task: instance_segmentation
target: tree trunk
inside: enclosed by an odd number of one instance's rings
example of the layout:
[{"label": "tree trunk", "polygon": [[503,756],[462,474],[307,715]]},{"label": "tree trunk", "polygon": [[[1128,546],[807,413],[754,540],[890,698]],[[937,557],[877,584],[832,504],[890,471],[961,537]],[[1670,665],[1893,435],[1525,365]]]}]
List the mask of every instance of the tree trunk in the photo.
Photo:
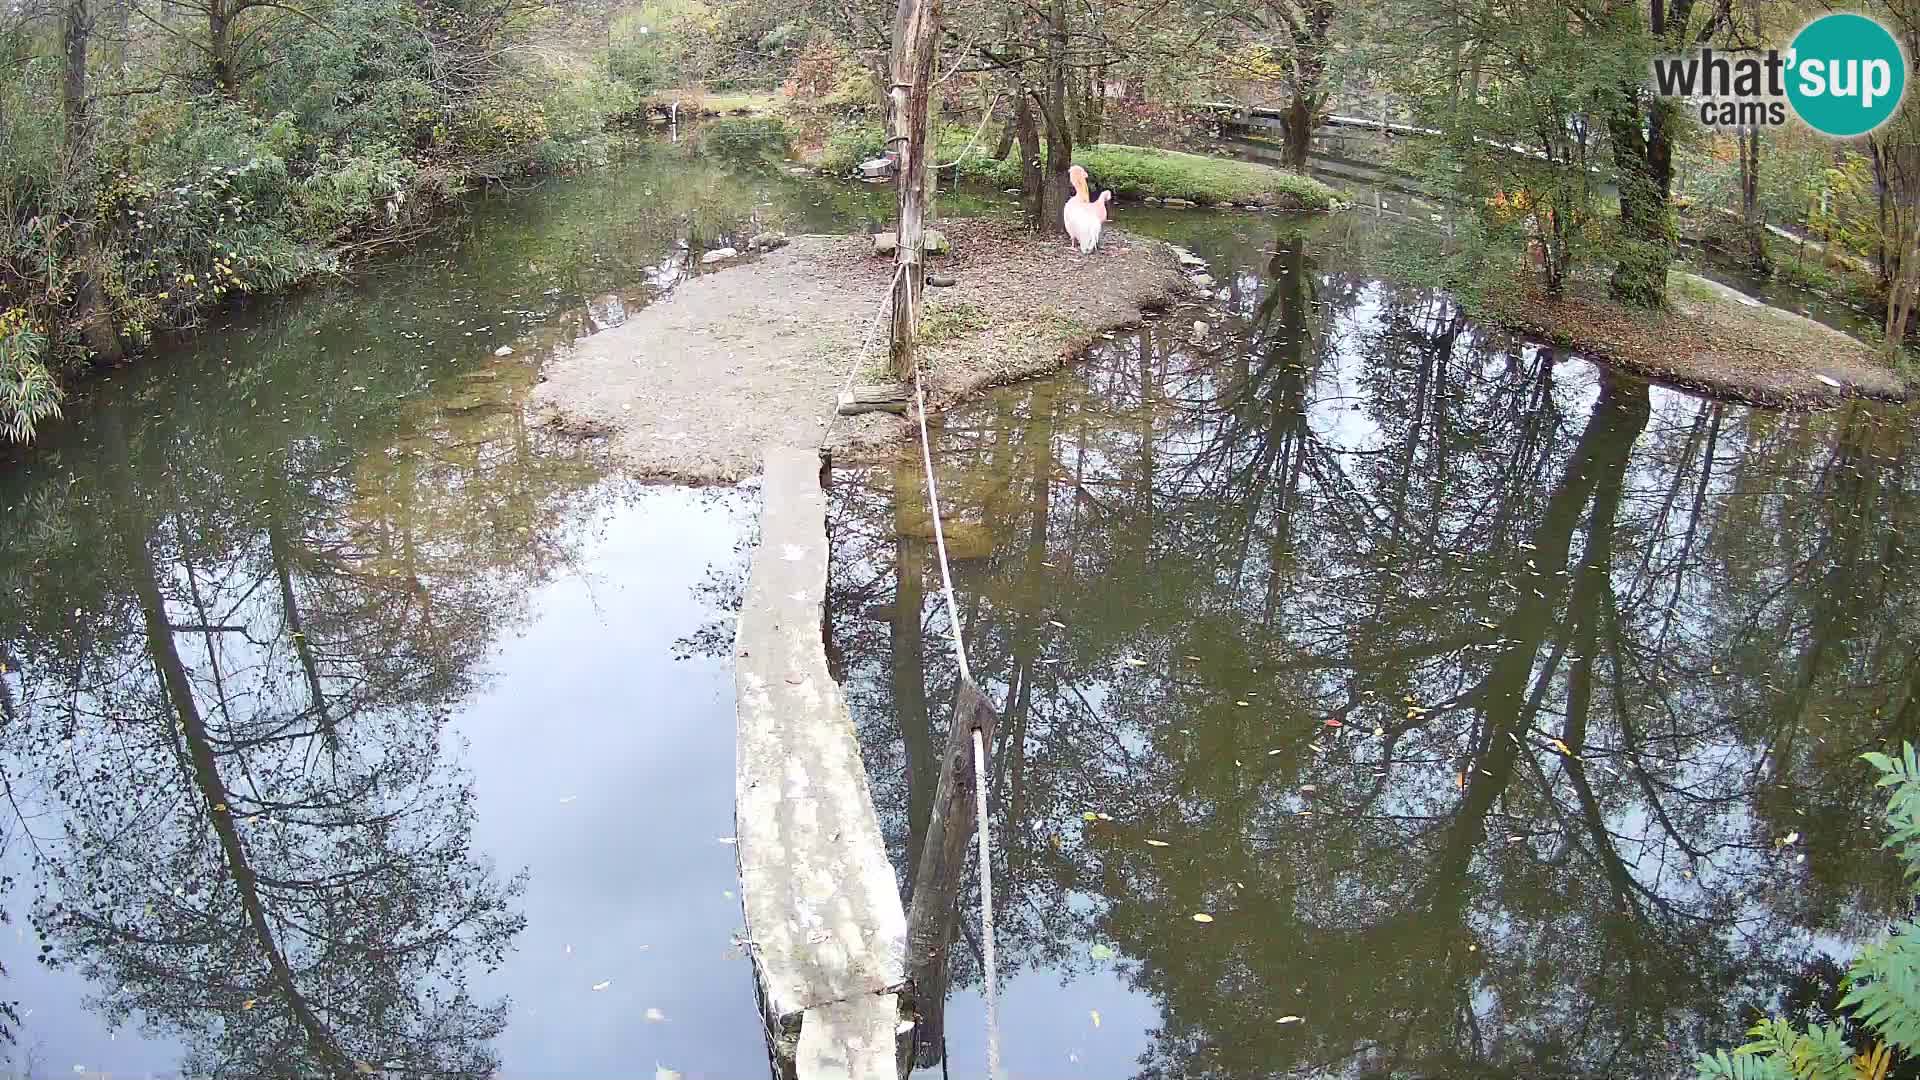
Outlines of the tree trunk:
[{"label": "tree trunk", "polygon": [[1067,30],[1067,10],[1065,0],[1051,0],[1049,7],[1047,53],[1047,84],[1045,98],[1039,102],[1046,129],[1046,182],[1040,232],[1064,235],[1065,229],[1062,213],[1070,195],[1070,184],[1067,172],[1072,163],[1073,137],[1068,121],[1068,96],[1069,46]]},{"label": "tree trunk", "polygon": [[1610,284],[1613,299],[1629,306],[1651,308],[1664,304],[1667,272],[1673,253],[1673,230],[1668,202],[1671,180],[1673,105],[1661,98],[1642,106],[1643,88],[1626,84],[1608,117],[1618,169],[1620,246]]},{"label": "tree trunk", "polygon": [[[68,0],[62,21],[63,49],[66,68],[62,84],[62,103],[65,126],[63,175],[71,203],[73,243],[77,266],[73,321],[94,360],[113,361],[123,356],[118,330],[97,282],[96,210],[93,195],[93,119],[88,86],[88,54],[94,19],[85,0]],[[57,345],[57,333],[49,339]]]},{"label": "tree trunk", "polygon": [[1286,162],[1292,169],[1305,171],[1319,111],[1325,100],[1326,60],[1334,10],[1331,0],[1309,0],[1304,5],[1303,18],[1292,50],[1294,71],[1285,132]]},{"label": "tree trunk", "polygon": [[211,72],[216,83],[222,92],[231,98],[237,93],[237,74],[234,53],[232,14],[225,0],[211,0],[208,10],[209,52]]},{"label": "tree trunk", "polygon": [[941,23],[940,0],[899,0],[894,30],[890,90],[895,138],[900,141],[896,272],[893,282],[889,369],[893,378],[904,381],[912,376],[924,284],[923,236],[927,195],[928,161],[928,116],[936,45]]},{"label": "tree trunk", "polygon": [[1016,134],[1016,122],[1010,118],[1004,124],[992,153],[992,161],[1005,161],[1010,153],[1015,142]]},{"label": "tree trunk", "polygon": [[1766,251],[1765,239],[1766,235],[1765,223],[1759,205],[1759,128],[1750,127],[1737,134],[1741,158],[1742,212],[1741,217],[1748,265],[1755,271],[1764,274],[1771,272],[1771,263]]},{"label": "tree trunk", "polygon": [[1045,213],[1045,177],[1037,118],[1029,92],[1022,87],[1017,102],[1015,116],[1015,123],[1022,164],[1022,202],[1030,229],[1043,232]]}]

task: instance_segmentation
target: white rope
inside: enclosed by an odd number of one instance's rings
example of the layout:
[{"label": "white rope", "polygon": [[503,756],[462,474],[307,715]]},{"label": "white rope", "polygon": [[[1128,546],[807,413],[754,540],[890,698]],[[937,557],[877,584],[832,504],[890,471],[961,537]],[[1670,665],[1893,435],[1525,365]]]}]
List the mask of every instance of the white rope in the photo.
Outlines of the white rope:
[{"label": "white rope", "polygon": [[977,727],[973,730],[974,766],[976,791],[977,839],[980,885],[982,898],[981,915],[985,974],[984,979],[988,1045],[988,1080],[997,1080],[1001,1077],[1000,1048],[997,1021],[996,949],[992,908],[992,884],[989,851],[986,758],[983,733]]},{"label": "white rope", "polygon": [[[900,277],[907,267],[903,264],[897,267],[896,272],[872,319],[862,340],[860,348],[849,367],[849,372],[840,394],[844,396],[849,393],[861,369],[862,364],[871,345],[873,333]],[[827,425],[823,432],[819,446],[823,450],[827,449],[839,417],[837,398]]]},{"label": "white rope", "polygon": [[928,487],[928,497],[942,578],[944,596],[950,619],[950,631],[957,657],[960,679],[972,682],[962,639],[962,625],[956,602],[949,570],[937,494],[937,484],[931,460],[931,453],[926,420],[926,406],[918,364],[915,364],[914,377],[919,432]]},{"label": "white rope", "polygon": [[[997,965],[992,907],[993,901],[987,795],[986,752],[983,733],[977,726],[972,733],[976,803],[977,846],[981,897],[981,914],[989,1080],[1001,1078],[1000,1047],[997,1017]],[[940,514],[935,473],[932,465],[930,441],[926,424],[926,403],[918,363],[914,366],[914,380],[917,419],[926,478],[929,505],[941,574],[943,594],[949,615],[949,626],[962,682],[972,683],[963,642],[961,618],[953,589]]]}]

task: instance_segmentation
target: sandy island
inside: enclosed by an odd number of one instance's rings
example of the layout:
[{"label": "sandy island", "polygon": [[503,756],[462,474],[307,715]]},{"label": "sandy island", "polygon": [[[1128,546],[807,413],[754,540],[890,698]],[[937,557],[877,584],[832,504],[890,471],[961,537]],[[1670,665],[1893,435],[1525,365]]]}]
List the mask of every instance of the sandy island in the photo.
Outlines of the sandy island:
[{"label": "sandy island", "polygon": [[[905,437],[908,420],[887,413],[834,418],[836,397],[857,369],[861,383],[879,381],[887,343],[881,305],[894,271],[891,258],[875,257],[870,236],[800,236],[775,252],[690,279],[619,326],[594,335],[546,364],[531,399],[536,421],[579,435],[605,438],[616,459],[641,477],[696,483],[734,482],[755,473],[765,443],[818,446],[832,419],[830,445],[842,453],[890,445]],[[956,279],[951,287],[929,288],[924,334],[930,413],[987,387],[1050,372],[1081,352],[1102,332],[1134,323],[1147,311],[1192,291],[1173,248],[1161,242],[1110,230],[1092,256],[1083,256],[1064,238],[1037,238],[1014,223],[974,219],[941,223],[955,250],[930,260],[930,273]]]}]

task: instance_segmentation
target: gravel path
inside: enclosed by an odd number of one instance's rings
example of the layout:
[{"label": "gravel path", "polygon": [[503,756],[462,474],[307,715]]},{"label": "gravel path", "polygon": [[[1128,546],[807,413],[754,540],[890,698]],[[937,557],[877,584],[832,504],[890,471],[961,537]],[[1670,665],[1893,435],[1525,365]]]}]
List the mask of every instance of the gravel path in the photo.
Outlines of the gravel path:
[{"label": "gravel path", "polygon": [[[874,381],[885,353],[885,325],[873,327],[893,271],[891,260],[873,256],[870,237],[805,236],[772,253],[691,279],[620,326],[587,338],[573,351],[548,362],[531,400],[537,421],[585,436],[605,437],[614,455],[640,477],[689,482],[735,482],[755,472],[765,443],[818,446],[870,326],[872,346],[860,364],[863,382]],[[985,387],[1049,371],[1080,352],[1098,333],[1137,321],[1143,309],[1163,304],[1187,287],[1171,249],[1156,241],[1110,232],[1094,255],[1083,257],[1064,240],[1037,239],[1009,224],[977,220],[943,224],[956,254],[931,260],[931,272],[959,279],[953,288],[929,288],[927,367],[934,410]],[[906,429],[900,417],[871,414],[834,421],[831,442],[838,448],[869,447],[901,438]]]}]

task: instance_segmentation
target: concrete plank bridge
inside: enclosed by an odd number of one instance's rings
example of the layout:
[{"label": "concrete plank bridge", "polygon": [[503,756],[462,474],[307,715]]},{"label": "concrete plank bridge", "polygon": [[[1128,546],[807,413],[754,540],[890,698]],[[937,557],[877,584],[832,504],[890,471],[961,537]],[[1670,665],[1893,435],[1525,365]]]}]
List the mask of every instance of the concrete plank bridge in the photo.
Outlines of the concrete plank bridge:
[{"label": "concrete plank bridge", "polygon": [[907,982],[907,921],[876,817],[865,767],[842,690],[828,670],[822,633],[828,556],[820,457],[812,448],[772,447],[764,455],[762,530],[739,620],[735,646],[737,701],[736,835],[744,912],[771,1057],[779,1074],[804,1080],[895,1080],[900,1074],[896,1048],[901,1022],[901,993]]}]

